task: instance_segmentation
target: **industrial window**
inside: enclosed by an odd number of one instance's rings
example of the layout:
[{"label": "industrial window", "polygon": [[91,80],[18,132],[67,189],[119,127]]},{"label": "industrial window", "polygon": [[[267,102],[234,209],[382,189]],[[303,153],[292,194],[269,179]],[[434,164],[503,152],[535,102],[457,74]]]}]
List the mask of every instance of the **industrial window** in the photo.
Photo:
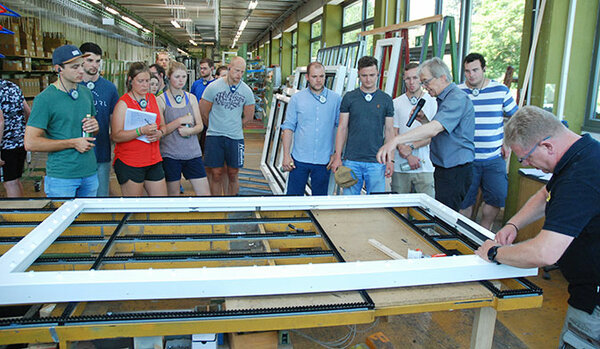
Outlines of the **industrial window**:
[{"label": "industrial window", "polygon": [[298,34],[297,30],[293,30],[295,31],[292,31],[292,36],[291,55],[291,69],[293,72],[296,68],[297,62],[297,40]]},{"label": "industrial window", "polygon": [[[586,112],[586,117],[584,121],[583,130],[591,132],[600,132],[600,23],[597,20],[592,64],[588,93]],[[600,18],[600,7],[598,10],[598,18]]]},{"label": "industrial window", "polygon": [[310,50],[311,62],[316,60],[318,50],[321,48],[322,22],[322,17],[318,17],[311,22]]},{"label": "industrial window", "polygon": [[[481,53],[487,60],[486,77],[502,81],[508,66],[513,66],[514,70],[514,77],[519,76],[519,71],[521,48],[521,42],[523,26],[514,24],[523,22],[525,7],[525,1],[503,0],[495,1],[482,1],[480,5],[474,6],[471,11],[471,22],[470,29],[469,52],[465,52],[465,55],[471,52]],[[514,97],[517,91],[512,91]]]},{"label": "industrial window", "polygon": [[[373,29],[374,17],[374,12],[375,0],[360,0],[343,4],[342,44],[354,42],[364,39],[358,35],[361,31]],[[371,35],[366,38],[367,45],[365,54],[370,55],[373,53],[373,36]]]}]

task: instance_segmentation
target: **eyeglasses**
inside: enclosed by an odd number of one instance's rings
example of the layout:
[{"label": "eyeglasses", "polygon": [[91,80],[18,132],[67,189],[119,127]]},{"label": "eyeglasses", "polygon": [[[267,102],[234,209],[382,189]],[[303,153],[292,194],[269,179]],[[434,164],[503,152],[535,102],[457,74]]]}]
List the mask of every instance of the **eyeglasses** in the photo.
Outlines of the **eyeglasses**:
[{"label": "eyeglasses", "polygon": [[519,163],[521,163],[526,160],[528,159],[538,146],[540,143],[551,138],[551,136],[547,136],[542,140],[536,143],[533,147],[524,157],[520,158],[517,159]]},{"label": "eyeglasses", "polygon": [[433,77],[431,78],[421,82],[421,85],[428,86],[429,84],[435,77]]}]

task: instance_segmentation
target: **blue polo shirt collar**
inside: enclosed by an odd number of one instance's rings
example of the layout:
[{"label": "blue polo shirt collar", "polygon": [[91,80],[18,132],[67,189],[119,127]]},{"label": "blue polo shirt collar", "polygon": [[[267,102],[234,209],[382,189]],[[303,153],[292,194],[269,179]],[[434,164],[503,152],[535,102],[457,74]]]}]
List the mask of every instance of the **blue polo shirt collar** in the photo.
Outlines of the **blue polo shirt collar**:
[{"label": "blue polo shirt collar", "polygon": [[455,88],[457,88],[456,84],[452,82],[436,97],[441,101],[443,101],[450,92],[451,91]]}]

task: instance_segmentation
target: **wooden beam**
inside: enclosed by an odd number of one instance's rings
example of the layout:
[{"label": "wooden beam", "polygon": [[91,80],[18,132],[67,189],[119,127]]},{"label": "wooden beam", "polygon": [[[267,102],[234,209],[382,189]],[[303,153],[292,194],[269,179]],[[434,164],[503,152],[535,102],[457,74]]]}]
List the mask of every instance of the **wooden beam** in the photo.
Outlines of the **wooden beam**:
[{"label": "wooden beam", "polygon": [[366,31],[360,32],[359,35],[364,36],[378,34],[382,34],[384,33],[397,31],[403,29],[408,29],[418,27],[429,23],[438,22],[443,19],[443,15],[434,15],[436,16],[427,17],[411,21],[394,24],[389,26],[381,27]]}]

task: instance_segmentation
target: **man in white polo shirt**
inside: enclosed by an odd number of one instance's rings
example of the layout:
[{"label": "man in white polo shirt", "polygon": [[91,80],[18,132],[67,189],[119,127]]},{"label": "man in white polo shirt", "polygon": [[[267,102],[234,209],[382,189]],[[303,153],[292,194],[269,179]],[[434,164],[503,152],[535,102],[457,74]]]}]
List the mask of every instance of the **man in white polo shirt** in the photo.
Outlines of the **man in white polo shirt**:
[{"label": "man in white polo shirt", "polygon": [[[434,167],[430,159],[429,148],[430,139],[399,145],[396,153],[391,188],[394,193],[424,193],[435,198],[433,171]],[[416,119],[409,128],[407,124],[413,109],[421,98],[425,101],[422,111],[430,121],[435,115],[437,110],[437,101],[422,89],[419,77],[417,73],[418,63],[411,62],[404,67],[404,81],[406,88],[406,93],[394,99],[394,123],[395,135],[403,134],[421,125]]]}]

